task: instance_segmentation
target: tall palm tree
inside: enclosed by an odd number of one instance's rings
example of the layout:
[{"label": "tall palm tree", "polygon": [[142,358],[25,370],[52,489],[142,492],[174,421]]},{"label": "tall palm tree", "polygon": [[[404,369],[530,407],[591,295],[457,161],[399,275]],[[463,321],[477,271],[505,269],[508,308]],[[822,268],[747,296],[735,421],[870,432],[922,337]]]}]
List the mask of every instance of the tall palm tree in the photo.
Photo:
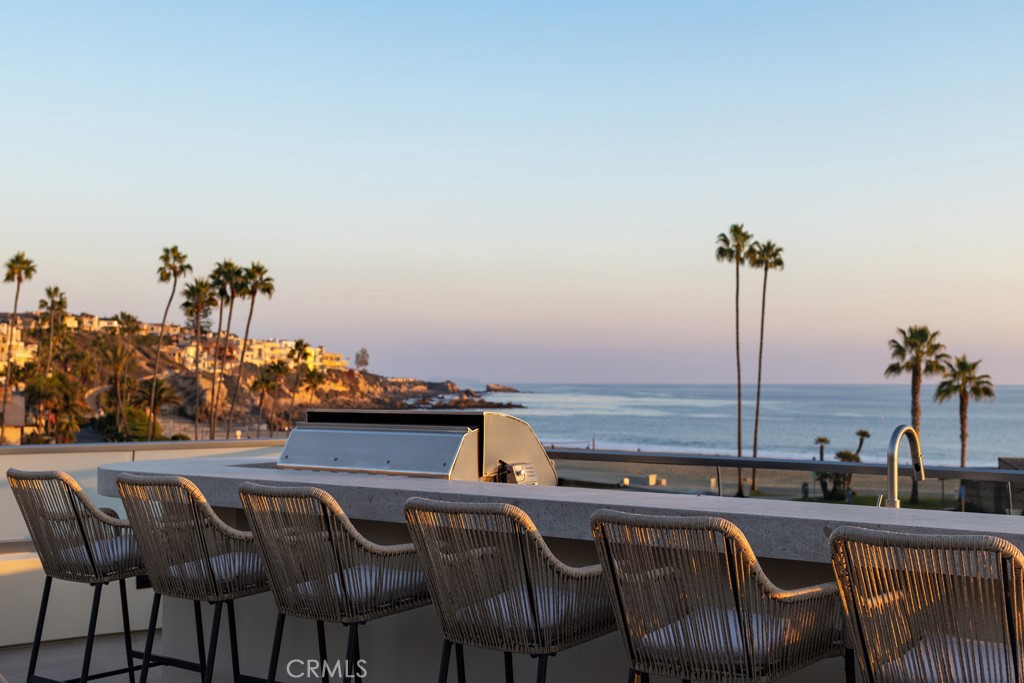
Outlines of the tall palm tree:
[{"label": "tall palm tree", "polygon": [[[175,244],[173,247],[164,247],[160,259],[160,265],[157,271],[159,282],[172,282],[172,289],[166,305],[161,324],[153,370],[153,377],[158,377],[161,354],[167,319],[171,306],[175,297],[178,280],[192,272],[192,267],[187,261],[187,255],[181,252]],[[156,399],[155,392],[157,384],[153,382],[151,389],[149,422],[147,428],[147,439],[152,439],[156,420],[155,403]]]},{"label": "tall palm tree", "polygon": [[244,269],[238,295],[250,299],[250,304],[239,364],[237,380],[234,388],[227,418],[226,438],[230,438],[231,426],[239,388],[243,383],[244,379],[245,359],[256,297],[263,295],[269,299],[273,296],[275,289],[273,278],[268,275],[267,269],[261,262],[253,261],[250,266]]},{"label": "tall palm tree", "polygon": [[180,308],[193,319],[195,346],[195,382],[196,388],[194,426],[194,437],[197,441],[199,437],[199,417],[202,393],[200,378],[201,356],[202,322],[212,308],[218,304],[215,289],[208,278],[196,278],[183,289],[184,301]]},{"label": "tall palm tree", "polygon": [[945,362],[943,379],[937,386],[934,397],[936,401],[942,403],[956,396],[959,400],[961,455],[961,468],[967,468],[968,432],[968,404],[970,400],[992,400],[996,397],[994,387],[988,374],[978,374],[977,370],[981,361],[968,361],[965,354]]},{"label": "tall palm tree", "polygon": [[[921,430],[921,417],[920,394],[923,377],[941,374],[949,357],[945,352],[945,347],[938,339],[939,331],[932,332],[928,327],[911,325],[906,330],[898,328],[899,338],[890,339],[889,346],[893,362],[885,369],[884,377],[891,377],[911,373],[911,413],[912,427],[920,436]],[[917,479],[913,478],[910,503],[919,503]]]},{"label": "tall palm tree", "polygon": [[[717,238],[716,260],[723,262],[730,262],[735,264],[735,319],[736,341],[737,393],[737,456],[742,458],[742,400],[740,346],[740,268],[747,260],[747,255],[752,235],[744,230],[743,224],[732,224],[729,229],[728,233],[720,233]],[[743,469],[738,468],[738,489],[736,495],[742,497],[744,493],[743,484]]]},{"label": "tall palm tree", "polygon": [[[214,377],[212,397],[213,401],[210,419],[210,436],[214,438],[217,422],[220,394],[220,387],[218,367],[222,374],[226,355],[226,350],[231,331],[234,303],[238,295],[241,283],[242,269],[229,259],[225,259],[215,265],[211,278],[217,292],[218,300],[218,324],[215,348],[214,365]],[[227,324],[224,329],[223,342],[221,333],[225,305],[227,309]]]},{"label": "tall palm tree", "polygon": [[63,325],[63,316],[67,309],[67,296],[58,286],[48,286],[45,290],[45,298],[39,301],[39,309],[48,313],[48,325],[47,358],[44,370],[44,375],[49,375],[51,370],[54,344],[54,332],[57,325]]},{"label": "tall palm tree", "polygon": [[289,426],[294,424],[294,409],[296,397],[305,371],[309,369],[307,362],[308,351],[310,347],[305,340],[300,338],[296,340],[294,346],[288,355],[289,360],[295,363],[295,370],[288,419]]},{"label": "tall palm tree", "polygon": [[25,252],[19,251],[6,262],[5,282],[16,282],[16,290],[13,310],[8,322],[8,345],[6,357],[6,375],[0,412],[0,443],[2,443],[6,419],[6,409],[10,394],[11,386],[11,373],[14,333],[14,329],[17,324],[17,310],[21,286],[24,281],[31,280],[36,271],[36,265],[32,260],[27,258]]},{"label": "tall palm tree", "polygon": [[[766,293],[769,270],[784,270],[784,262],[782,256],[783,248],[771,241],[761,242],[755,240],[748,252],[747,257],[749,265],[764,271],[762,297],[758,365],[752,457],[757,458],[758,452],[759,420],[761,396],[765,321],[766,305]],[[752,472],[752,480],[751,491],[757,491],[756,477],[757,472],[755,468]]]}]

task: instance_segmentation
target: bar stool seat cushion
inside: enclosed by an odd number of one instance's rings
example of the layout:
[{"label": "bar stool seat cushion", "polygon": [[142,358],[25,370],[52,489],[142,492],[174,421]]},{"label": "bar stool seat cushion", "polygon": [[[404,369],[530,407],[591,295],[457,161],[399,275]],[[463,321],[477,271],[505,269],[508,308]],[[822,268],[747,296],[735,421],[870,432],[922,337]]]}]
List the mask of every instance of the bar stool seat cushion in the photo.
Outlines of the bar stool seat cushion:
[{"label": "bar stool seat cushion", "polygon": [[89,545],[81,544],[65,548],[59,551],[60,558],[69,564],[76,563],[88,564],[90,560],[90,553],[96,565],[97,572],[101,575],[127,572],[133,567],[140,573],[144,572],[142,557],[135,539],[132,535],[125,534],[121,536],[93,541]]},{"label": "bar stool seat cushion", "polygon": [[[712,660],[725,655],[740,661],[745,655],[743,632],[737,611],[731,608],[724,610],[712,607],[700,612],[691,612],[682,619],[641,636],[642,647],[666,654],[681,650],[690,655]],[[799,640],[798,635],[790,632],[790,625],[774,619],[770,620],[755,612],[750,614],[750,632],[753,656],[759,659],[783,644],[784,634],[789,633],[786,641],[795,642]],[[718,631],[717,626],[723,623],[729,625],[726,634]],[[723,650],[719,647],[724,639],[727,650]],[[716,629],[710,634],[709,629]]]},{"label": "bar stool seat cushion", "polygon": [[[259,555],[253,551],[234,551],[217,554],[209,558],[209,566],[213,573],[215,580],[219,583],[239,583],[253,586],[264,585],[266,581],[265,575],[262,569],[262,561]],[[204,559],[171,565],[168,570],[170,575],[177,579],[197,579],[207,571],[207,563]]]},{"label": "bar stool seat cushion", "polygon": [[[547,595],[534,597],[524,585],[455,611],[455,620],[466,624],[499,624],[506,627],[512,627],[525,625],[545,630],[555,630],[569,623],[596,624],[610,621],[607,605],[599,601],[589,600],[572,590],[547,591]],[[534,602],[536,602],[536,621],[531,617],[535,611]]]},{"label": "bar stool seat cushion", "polygon": [[[1011,683],[1016,680],[1012,669],[1006,665],[1010,661],[1003,643],[991,641],[967,640],[945,635],[927,635],[896,660],[891,661],[879,668],[880,680],[898,680],[910,683],[933,683],[937,681],[952,683],[966,683],[984,679],[986,683]],[[938,667],[937,662],[947,662],[948,666]],[[964,656],[970,652],[974,657]]]},{"label": "bar stool seat cushion", "polygon": [[[396,603],[404,599],[420,599],[427,591],[426,575],[420,571],[385,570],[373,565],[361,565],[343,570],[345,594],[354,602],[378,601],[389,598]],[[322,581],[311,580],[297,585],[294,590],[303,598],[312,598],[320,595]],[[341,602],[342,588],[338,572],[333,572],[330,577],[330,589],[337,593]]]}]

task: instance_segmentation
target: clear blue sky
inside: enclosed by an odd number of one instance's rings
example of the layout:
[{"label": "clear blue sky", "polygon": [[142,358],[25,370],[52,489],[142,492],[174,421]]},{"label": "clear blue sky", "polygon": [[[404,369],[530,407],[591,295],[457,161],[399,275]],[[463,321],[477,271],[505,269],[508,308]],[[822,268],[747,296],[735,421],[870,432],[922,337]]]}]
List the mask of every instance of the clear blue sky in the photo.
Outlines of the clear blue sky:
[{"label": "clear blue sky", "polygon": [[[1024,213],[1024,5],[1018,2],[619,2],[7,3],[0,13],[0,251],[26,250],[39,267],[24,296],[32,304],[49,283],[68,290],[71,308],[109,315],[123,309],[158,320],[168,290],[153,278],[160,247],[178,243],[202,272],[224,257],[264,260],[279,285],[275,298],[256,304],[256,335],[302,337],[348,354],[366,345],[375,370],[391,374],[524,381],[727,382],[733,380],[732,271],[713,259],[714,237],[734,222],[785,247],[786,271],[770,278],[765,379],[769,382],[878,382],[887,359],[886,341],[898,327],[921,322],[941,330],[951,351],[981,358],[997,383],[1023,383]],[[742,279],[746,377],[753,379],[761,278],[751,271]],[[9,308],[14,290],[1,286],[0,307]]]}]

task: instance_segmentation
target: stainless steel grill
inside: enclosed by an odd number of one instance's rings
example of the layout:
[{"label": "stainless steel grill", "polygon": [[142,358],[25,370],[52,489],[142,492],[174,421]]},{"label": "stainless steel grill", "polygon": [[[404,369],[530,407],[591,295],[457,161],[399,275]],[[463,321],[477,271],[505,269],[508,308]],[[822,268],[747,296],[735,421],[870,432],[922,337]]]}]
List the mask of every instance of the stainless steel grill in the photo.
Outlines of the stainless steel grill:
[{"label": "stainless steel grill", "polygon": [[524,421],[506,414],[489,412],[309,410],[306,422],[298,424],[290,434],[278,462],[278,467],[426,477],[470,481],[505,481],[511,483],[557,485],[558,479],[554,465],[529,425]]}]

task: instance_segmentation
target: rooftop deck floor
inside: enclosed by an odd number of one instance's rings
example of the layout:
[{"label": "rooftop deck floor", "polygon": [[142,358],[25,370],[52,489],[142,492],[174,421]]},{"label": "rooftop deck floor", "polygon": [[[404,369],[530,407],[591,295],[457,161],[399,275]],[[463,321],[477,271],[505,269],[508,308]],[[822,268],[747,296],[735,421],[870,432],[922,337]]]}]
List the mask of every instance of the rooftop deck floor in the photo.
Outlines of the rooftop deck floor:
[{"label": "rooftop deck floor", "polygon": [[[74,679],[80,676],[85,647],[85,638],[42,642],[36,674],[58,680]],[[124,639],[121,634],[96,636],[93,649],[91,669],[94,673],[125,667]],[[0,648],[0,677],[5,678],[8,683],[25,683],[31,652],[31,645]],[[145,631],[133,632],[133,646],[138,651],[142,651],[145,644]],[[151,670],[149,681],[153,683],[163,683],[162,667],[156,667]],[[129,683],[129,677],[127,673],[98,680],[111,683]],[[154,651],[159,652],[161,636],[158,630],[154,643]]]}]

